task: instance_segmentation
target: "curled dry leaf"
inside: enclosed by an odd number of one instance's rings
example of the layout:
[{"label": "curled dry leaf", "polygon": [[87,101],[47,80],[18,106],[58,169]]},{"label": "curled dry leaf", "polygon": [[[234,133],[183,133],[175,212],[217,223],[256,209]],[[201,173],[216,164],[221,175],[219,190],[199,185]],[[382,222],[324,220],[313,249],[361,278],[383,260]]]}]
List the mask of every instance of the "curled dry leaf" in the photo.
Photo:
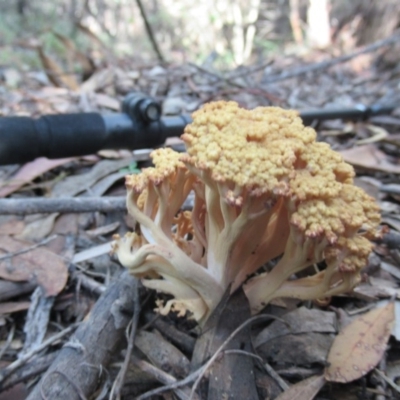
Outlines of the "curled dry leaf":
[{"label": "curled dry leaf", "polygon": [[386,345],[392,330],[395,317],[394,310],[394,303],[390,302],[386,306],[372,310],[358,318],[344,328],[338,335],[334,341],[330,350],[327,360],[330,365],[325,369],[325,379],[329,381],[340,382],[346,383],[357,379],[365,375],[377,365],[386,349]]}]

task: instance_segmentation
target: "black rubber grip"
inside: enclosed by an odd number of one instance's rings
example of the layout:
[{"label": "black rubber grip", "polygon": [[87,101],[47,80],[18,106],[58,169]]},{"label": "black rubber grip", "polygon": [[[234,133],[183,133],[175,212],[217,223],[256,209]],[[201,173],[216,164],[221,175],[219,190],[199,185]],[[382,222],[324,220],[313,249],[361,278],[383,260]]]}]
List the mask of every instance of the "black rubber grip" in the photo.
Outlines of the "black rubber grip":
[{"label": "black rubber grip", "polygon": [[92,154],[101,149],[107,140],[107,134],[105,124],[101,115],[96,113],[83,113],[79,114],[55,115],[43,116],[37,119],[25,117],[12,117],[0,118],[0,165],[28,162],[38,157],[58,158],[83,155],[86,154]]}]

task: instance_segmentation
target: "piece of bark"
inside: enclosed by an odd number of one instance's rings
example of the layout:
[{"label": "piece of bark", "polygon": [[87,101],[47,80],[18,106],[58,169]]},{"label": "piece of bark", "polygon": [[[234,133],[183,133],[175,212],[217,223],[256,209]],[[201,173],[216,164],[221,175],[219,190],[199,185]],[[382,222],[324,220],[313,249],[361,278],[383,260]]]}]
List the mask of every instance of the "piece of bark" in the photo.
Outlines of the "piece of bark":
[{"label": "piece of bark", "polygon": [[[240,289],[227,299],[225,295],[221,302],[204,326],[203,333],[199,338],[196,344],[193,355],[191,369],[195,370],[213,355],[226,339],[241,325],[251,317],[250,308],[243,291]],[[259,398],[255,382],[253,359],[242,354],[225,354],[218,358],[212,365],[209,371],[208,395],[199,397],[209,400],[218,400],[222,399],[231,400],[237,399],[240,392],[240,398],[252,400],[258,400]],[[250,337],[250,326],[248,326],[235,335],[224,350],[241,350],[245,352],[253,352]],[[201,391],[204,391],[204,385],[201,385]]]},{"label": "piece of bark", "polygon": [[151,362],[151,363],[165,372],[177,377],[183,377],[187,375],[189,371],[189,361],[183,353],[167,340],[156,330],[150,332],[141,330],[136,336],[135,345]]},{"label": "piece of bark", "polygon": [[24,329],[25,338],[23,347],[21,354],[29,353],[31,351],[42,344],[44,338],[47,331],[51,311],[54,303],[55,297],[51,296],[46,296],[44,291],[39,285],[33,293],[31,297],[31,303],[25,320]]},{"label": "piece of bark", "polygon": [[133,305],[132,294],[137,281],[126,272],[117,277],[110,285],[94,306],[89,316],[79,327],[69,342],[63,347],[55,361],[29,395],[28,400],[42,400],[44,395],[47,399],[68,400],[79,400],[84,396],[88,398],[95,392],[100,383],[101,372],[106,368],[119,345],[124,342],[125,330],[132,316]]},{"label": "piece of bark", "polygon": [[188,334],[177,329],[173,324],[166,321],[160,316],[156,318],[156,314],[149,312],[145,314],[145,318],[147,322],[151,322],[151,326],[162,332],[163,336],[167,337],[170,341],[172,343],[181,350],[187,355],[192,354],[195,345],[196,339]]}]

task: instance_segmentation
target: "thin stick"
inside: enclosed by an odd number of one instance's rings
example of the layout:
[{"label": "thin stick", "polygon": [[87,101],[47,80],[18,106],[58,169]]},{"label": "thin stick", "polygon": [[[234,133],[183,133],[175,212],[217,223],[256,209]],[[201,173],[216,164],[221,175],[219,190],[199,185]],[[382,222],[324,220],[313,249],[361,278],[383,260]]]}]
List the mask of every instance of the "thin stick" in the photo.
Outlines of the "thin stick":
[{"label": "thin stick", "polygon": [[31,379],[34,378],[43,372],[47,370],[56,357],[59,352],[55,351],[44,356],[40,356],[29,362],[24,366],[20,368],[15,372],[8,376],[6,380],[0,385],[0,392],[3,392],[21,382],[26,382]]},{"label": "thin stick", "polygon": [[261,362],[263,362],[263,359],[259,355],[246,351],[238,349],[229,349],[231,350],[226,350],[223,352],[224,356],[226,355],[233,354],[237,354],[253,358]]},{"label": "thin stick", "polygon": [[204,366],[200,368],[200,373],[193,385],[189,399],[191,400],[201,380],[206,372],[215,361],[219,355],[232,339],[242,330],[249,325],[258,320],[276,318],[276,317],[266,314],[257,316],[250,318],[233,331],[228,337],[221,345],[209,360]]},{"label": "thin stick", "polygon": [[239,89],[245,90],[251,93],[251,94],[263,96],[269,100],[273,102],[278,102],[282,100],[260,87],[253,87],[234,81],[235,77],[225,77],[217,73],[210,71],[203,67],[192,63],[188,63],[197,69],[202,72],[214,77],[223,82],[231,86],[233,86]]},{"label": "thin stick", "polygon": [[5,379],[7,377],[12,373],[23,365],[36,354],[43,350],[55,342],[61,339],[74,330],[80,323],[75,323],[67,328],[52,336],[45,341],[40,345],[28,352],[23,355],[18,359],[9,365],[0,372],[0,383],[2,383]]},{"label": "thin stick", "polygon": [[204,374],[207,370],[212,364],[225,347],[240,331],[250,324],[256,321],[264,319],[269,319],[273,318],[281,321],[285,323],[287,322],[275,316],[265,314],[250,318],[238,327],[222,344],[217,350],[216,352],[205,365],[199,368],[195,371],[182,380],[164,386],[147,392],[136,398],[136,400],[142,400],[146,399],[163,392],[181,387],[197,379],[195,383],[192,388],[189,400],[193,399],[194,393],[200,381]]},{"label": "thin stick", "polygon": [[88,197],[54,198],[36,198],[14,199],[0,199],[0,215],[23,215],[41,213],[55,213],[59,212],[64,213],[79,213],[95,211],[105,212],[126,210],[126,202],[125,197],[121,196],[117,197]]},{"label": "thin stick", "polygon": [[263,363],[262,365],[266,371],[276,382],[283,391],[287,390],[289,387],[289,386],[280,376],[268,363]]},{"label": "thin stick", "polygon": [[153,396],[163,392],[176,389],[186,385],[194,381],[201,372],[203,367],[201,367],[195,371],[182,380],[166,385],[156,389],[151,390],[137,397],[136,400],[142,400],[150,398]]},{"label": "thin stick", "polygon": [[49,399],[57,399],[61,397],[65,399],[71,399],[76,397],[75,390],[63,379],[59,376],[50,373],[54,370],[61,371],[80,388],[86,397],[90,398],[98,387],[102,372],[107,368],[112,358],[117,352],[129,321],[132,308],[132,294],[135,280],[125,271],[114,276],[107,289],[97,301],[88,315],[68,341],[59,352],[57,357],[41,380],[31,391],[28,397],[29,400],[36,400],[41,399],[41,386],[44,379],[45,393]]},{"label": "thin stick", "polygon": [[71,276],[72,279],[77,281],[79,285],[81,285],[90,292],[95,294],[99,296],[104,293],[106,289],[106,285],[100,283],[93,279],[89,277],[83,272],[74,271]]},{"label": "thin stick", "polygon": [[15,331],[16,328],[15,323],[13,323],[9,332],[7,336],[6,342],[2,348],[0,350],[0,361],[7,350],[11,343],[14,337]]},{"label": "thin stick", "polygon": [[375,368],[374,371],[375,372],[387,383],[396,391],[399,393],[400,393],[400,386],[398,385],[392,380],[385,375],[382,371],[377,368]]},{"label": "thin stick", "polygon": [[273,75],[265,77],[262,81],[262,85],[263,84],[273,83],[291,78],[300,76],[310,72],[314,72],[318,70],[326,69],[332,66],[337,64],[346,62],[358,56],[366,53],[373,52],[384,46],[397,42],[400,38],[400,35],[397,31],[397,33],[389,37],[371,44],[353,52],[349,54],[317,63],[296,68],[291,69],[278,75]]},{"label": "thin stick", "polygon": [[[116,399],[119,400],[121,399],[121,390],[123,386],[125,380],[126,374],[128,370],[131,357],[134,347],[135,340],[141,307],[140,302],[138,286],[138,282],[139,281],[135,280],[133,295],[133,299],[134,305],[132,321],[130,325],[130,333],[127,338],[128,345],[124,361],[118,374],[113,386],[109,399],[112,400],[114,397],[114,393]],[[129,327],[128,325],[127,330],[128,332]]]},{"label": "thin stick", "polygon": [[[177,380],[175,377],[163,371],[151,364],[144,360],[141,360],[135,357],[132,357],[132,361],[143,371],[148,373],[155,377],[158,381],[162,383],[167,384],[175,383]],[[175,389],[176,396],[182,400],[187,400],[189,388],[182,389]],[[199,399],[196,395],[196,400],[200,400]]]}]

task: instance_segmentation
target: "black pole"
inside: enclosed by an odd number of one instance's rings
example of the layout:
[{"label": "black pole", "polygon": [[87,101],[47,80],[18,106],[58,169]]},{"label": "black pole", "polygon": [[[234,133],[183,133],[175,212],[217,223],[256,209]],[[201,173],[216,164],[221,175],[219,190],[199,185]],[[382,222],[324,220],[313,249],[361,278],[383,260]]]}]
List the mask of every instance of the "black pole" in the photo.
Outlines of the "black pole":
[{"label": "black pole", "polygon": [[[147,96],[140,94],[132,94],[127,96],[123,103],[123,112],[114,114],[85,113],[56,115],[46,115],[36,119],[25,117],[6,117],[0,118],[0,165],[22,163],[30,161],[38,157],[58,158],[78,156],[92,154],[104,149],[127,149],[132,150],[146,148],[153,148],[163,145],[168,137],[174,137],[179,136],[183,133],[184,127],[192,121],[190,115],[184,115],[160,117],[161,112],[159,104]],[[390,114],[395,107],[389,106],[375,106],[369,107],[359,106],[351,109],[334,109],[302,111],[300,115],[305,125],[309,125],[315,121],[334,119],[338,118],[353,120],[365,119],[374,115]]]}]

